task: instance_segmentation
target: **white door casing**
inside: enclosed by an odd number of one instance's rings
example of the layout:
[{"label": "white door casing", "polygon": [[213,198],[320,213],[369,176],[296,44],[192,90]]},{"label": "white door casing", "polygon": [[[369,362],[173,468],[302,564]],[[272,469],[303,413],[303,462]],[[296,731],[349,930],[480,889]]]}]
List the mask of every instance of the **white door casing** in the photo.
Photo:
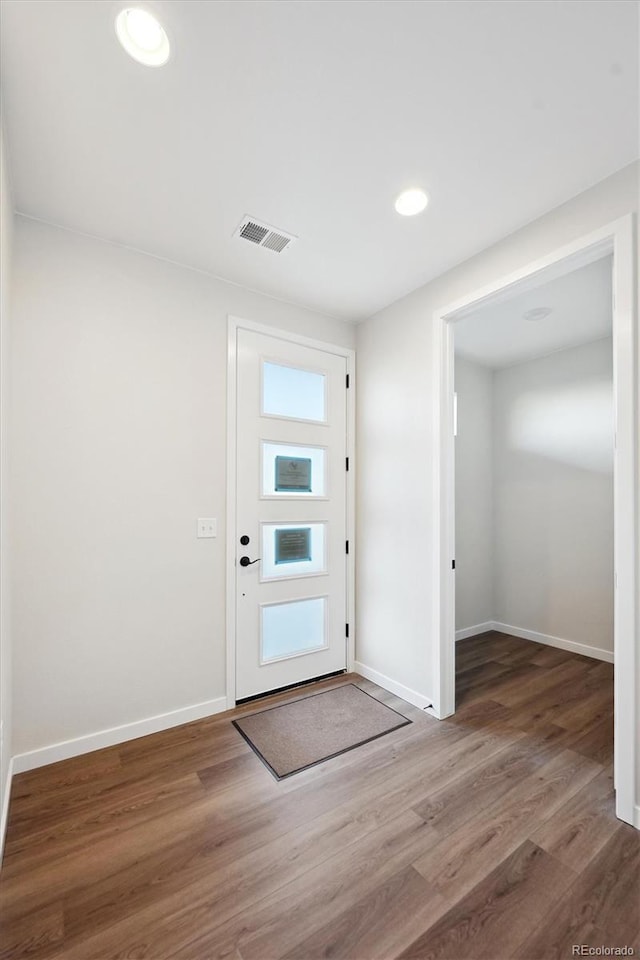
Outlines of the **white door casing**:
[{"label": "white door casing", "polygon": [[638,348],[637,317],[634,300],[634,216],[630,214],[552,252],[508,276],[502,277],[434,314],[435,345],[433,374],[436,391],[434,433],[439,454],[434,460],[434,496],[432,506],[434,537],[434,634],[437,638],[432,715],[442,719],[455,712],[455,574],[451,567],[455,552],[454,446],[453,427],[454,403],[452,322],[492,299],[505,298],[516,285],[535,283],[544,270],[548,280],[552,269],[564,273],[571,264],[574,268],[613,253],[613,329],[615,438],[614,461],[614,558],[615,572],[614,617],[614,774],[617,817],[640,828],[640,807],[635,806],[635,798],[640,736],[637,725],[638,619],[637,609],[640,496],[637,469],[638,445]]},{"label": "white door casing", "polygon": [[[233,617],[228,617],[234,642],[228,672],[234,699],[242,699],[348,668],[350,660],[347,633],[352,547],[347,555],[349,498],[347,378],[350,351],[333,352],[335,348],[230,318],[230,401],[235,410],[234,424],[230,421],[230,454],[235,463],[229,472],[234,484],[229,503],[229,555]],[[235,658],[235,677],[230,676]]]}]

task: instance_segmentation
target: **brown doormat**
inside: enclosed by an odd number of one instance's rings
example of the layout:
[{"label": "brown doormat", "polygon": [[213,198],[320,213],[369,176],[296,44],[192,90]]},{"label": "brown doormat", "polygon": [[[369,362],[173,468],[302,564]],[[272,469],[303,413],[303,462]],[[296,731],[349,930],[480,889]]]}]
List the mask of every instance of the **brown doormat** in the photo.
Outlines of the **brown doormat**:
[{"label": "brown doormat", "polygon": [[277,779],[281,780],[314,765],[348,751],[413,722],[352,684],[346,684],[295,701],[282,704],[232,722],[244,738]]}]

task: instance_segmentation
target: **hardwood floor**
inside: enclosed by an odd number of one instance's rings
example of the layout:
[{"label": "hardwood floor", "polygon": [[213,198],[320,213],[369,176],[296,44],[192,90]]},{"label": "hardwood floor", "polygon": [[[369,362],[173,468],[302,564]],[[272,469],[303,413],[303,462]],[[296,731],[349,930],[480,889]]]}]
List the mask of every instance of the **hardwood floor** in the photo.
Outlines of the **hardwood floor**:
[{"label": "hardwood floor", "polygon": [[[343,677],[312,688],[352,681],[415,721],[410,725],[278,784],[230,723],[231,717],[264,708],[264,702],[15,777],[4,864],[0,879],[0,957],[111,960],[115,958],[268,960],[272,958],[382,960],[390,958],[570,958],[573,944],[640,948],[640,834],[614,817],[612,782],[612,666],[500,634],[489,634],[457,644],[458,713],[441,723],[359,677]],[[311,693],[308,688],[269,699],[268,703]]]}]

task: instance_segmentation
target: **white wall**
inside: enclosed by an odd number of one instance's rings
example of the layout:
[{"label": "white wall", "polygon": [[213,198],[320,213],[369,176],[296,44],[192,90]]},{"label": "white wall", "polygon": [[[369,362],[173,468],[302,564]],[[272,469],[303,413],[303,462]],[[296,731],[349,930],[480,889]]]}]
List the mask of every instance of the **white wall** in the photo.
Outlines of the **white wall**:
[{"label": "white wall", "polygon": [[[15,240],[13,378],[14,606],[14,750],[17,754],[225,696],[225,472],[227,313],[352,347],[354,327],[141,254],[18,217]],[[196,540],[197,516],[218,517],[218,539]]]},{"label": "white wall", "polygon": [[439,597],[434,586],[434,546],[438,533],[433,527],[432,504],[437,455],[433,440],[436,401],[431,373],[434,367],[433,313],[603,225],[638,208],[638,166],[636,162],[451,271],[400,300],[358,327],[358,624],[356,644],[356,658],[366,666],[429,699],[436,698],[435,669],[439,641],[433,628]]},{"label": "white wall", "polygon": [[456,449],[456,631],[491,622],[585,646],[584,653],[613,652],[613,402],[612,339],[608,338],[495,371],[456,357],[455,371],[458,396],[458,433]]},{"label": "white wall", "polygon": [[457,434],[455,444],[456,564],[456,631],[462,630],[494,620],[493,505],[493,373],[491,369],[455,356],[455,389],[457,396]]},{"label": "white wall", "polygon": [[9,490],[8,477],[10,365],[10,279],[13,247],[13,210],[5,145],[0,119],[0,500],[0,739],[0,860],[2,855],[9,795],[9,769],[12,750],[11,692],[11,615],[9,537]]},{"label": "white wall", "polygon": [[596,649],[613,652],[613,399],[612,342],[609,338],[494,372],[494,413],[495,621],[585,645]]}]

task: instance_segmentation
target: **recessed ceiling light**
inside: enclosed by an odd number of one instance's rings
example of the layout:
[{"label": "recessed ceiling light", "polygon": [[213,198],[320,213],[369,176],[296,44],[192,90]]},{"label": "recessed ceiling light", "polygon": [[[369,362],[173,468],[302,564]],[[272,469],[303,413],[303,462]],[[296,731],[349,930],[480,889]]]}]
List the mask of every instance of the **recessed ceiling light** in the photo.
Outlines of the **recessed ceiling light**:
[{"label": "recessed ceiling light", "polygon": [[152,14],[145,10],[137,8],[128,8],[121,11],[116,18],[116,34],[125,51],[135,60],[145,65],[152,66],[162,66],[168,61],[170,53],[170,44],[166,33],[162,26]]},{"label": "recessed ceiling light", "polygon": [[538,307],[526,311],[523,315],[524,319],[531,322],[535,322],[544,319],[551,314],[552,310],[550,307]]},{"label": "recessed ceiling light", "polygon": [[412,188],[402,192],[397,198],[395,202],[395,208],[398,213],[404,216],[413,216],[423,211],[426,207],[428,203],[428,198],[425,192],[418,188]]}]

